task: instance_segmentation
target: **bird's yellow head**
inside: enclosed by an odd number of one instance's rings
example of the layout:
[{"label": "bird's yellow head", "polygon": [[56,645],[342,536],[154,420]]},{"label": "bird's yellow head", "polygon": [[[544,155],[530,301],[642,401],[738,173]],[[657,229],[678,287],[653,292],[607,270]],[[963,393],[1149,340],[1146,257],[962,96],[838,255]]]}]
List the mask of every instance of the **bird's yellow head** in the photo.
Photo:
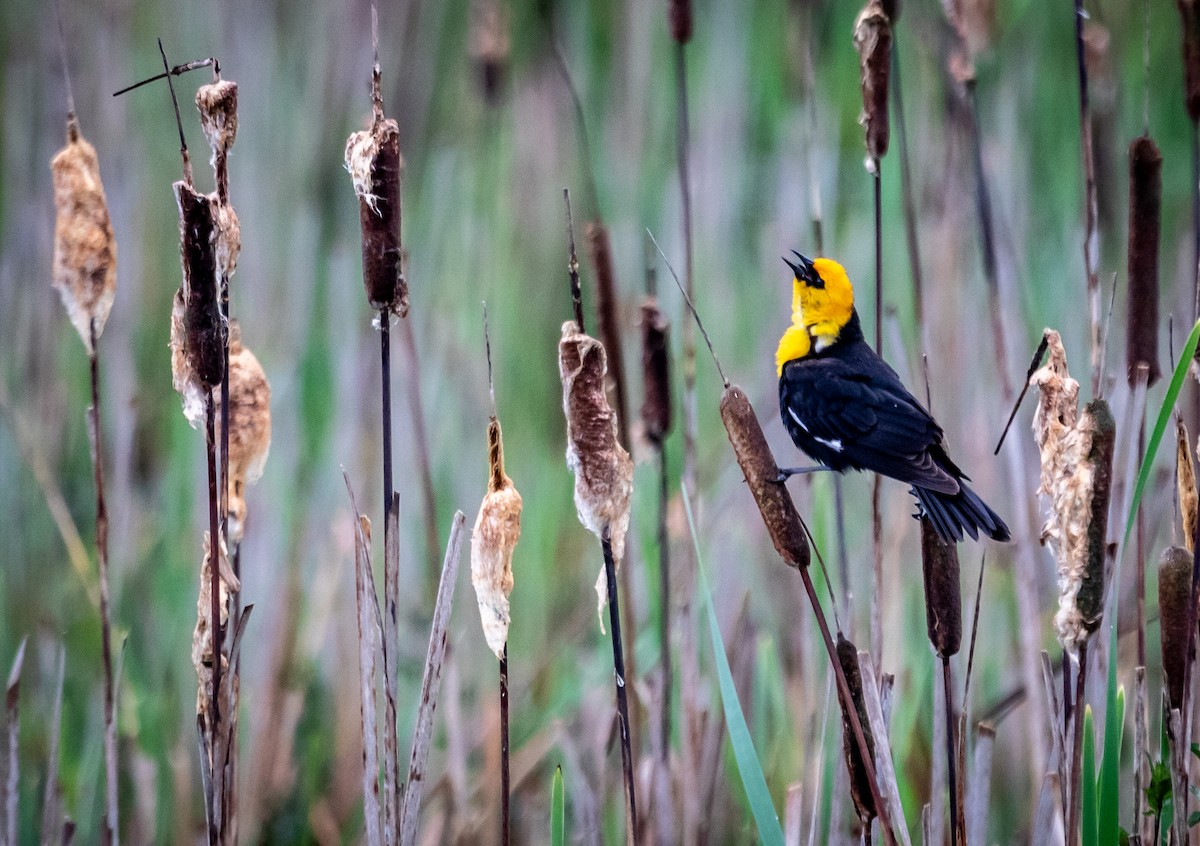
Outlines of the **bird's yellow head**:
[{"label": "bird's yellow head", "polygon": [[784,365],[788,362],[822,350],[836,341],[841,331],[852,317],[854,304],[853,289],[845,270],[838,262],[827,258],[810,259],[794,251],[795,260],[783,259],[793,271],[792,323],[781,338],[776,354],[777,373],[781,374]]}]

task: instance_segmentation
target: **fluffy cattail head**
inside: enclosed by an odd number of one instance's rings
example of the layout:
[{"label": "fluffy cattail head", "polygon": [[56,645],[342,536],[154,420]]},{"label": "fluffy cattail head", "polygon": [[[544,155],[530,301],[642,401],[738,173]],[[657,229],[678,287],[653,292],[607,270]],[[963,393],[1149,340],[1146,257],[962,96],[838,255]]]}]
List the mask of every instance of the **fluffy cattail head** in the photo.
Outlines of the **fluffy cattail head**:
[{"label": "fluffy cattail head", "polygon": [[195,101],[200,114],[201,127],[212,152],[214,166],[219,155],[227,153],[236,139],[238,124],[238,87],[235,82],[227,80],[219,80],[213,83],[201,86],[197,92]]},{"label": "fluffy cattail head", "polygon": [[1055,622],[1061,644],[1072,654],[1100,623],[1104,591],[1104,566],[1115,422],[1105,401],[1092,400],[1080,415],[1077,406],[1079,384],[1068,374],[1064,350],[1058,333],[1046,329],[1049,357],[1047,364],[1032,375],[1030,382],[1041,390],[1033,428],[1041,456],[1041,480],[1038,492],[1049,499],[1051,513],[1043,528],[1042,539],[1055,553],[1059,571],[1060,607]]},{"label": "fluffy cattail head", "polygon": [[[867,823],[877,815],[867,769],[862,759],[849,716],[843,703],[842,717],[844,754],[851,777],[851,794],[859,819]],[[870,754],[875,757],[875,740],[871,730],[864,699],[863,684],[857,648],[839,632],[836,648],[838,659],[846,679],[852,701],[858,716]]]},{"label": "fluffy cattail head", "polygon": [[1171,708],[1182,708],[1186,658],[1188,649],[1188,604],[1190,599],[1193,561],[1193,553],[1180,547],[1170,547],[1163,552],[1159,563],[1158,586],[1162,663]]},{"label": "fluffy cattail head", "polygon": [[[629,523],[633,468],[630,457],[617,438],[617,416],[608,402],[605,386],[607,359],[604,346],[600,342],[584,333],[573,320],[563,324],[559,348],[559,366],[567,428],[567,463],[575,477],[574,496],[579,520],[599,538],[608,530],[614,557],[618,564],[623,556],[625,537]],[[596,586],[602,605],[608,600],[603,572]]]},{"label": "fluffy cattail head", "polygon": [[485,639],[498,659],[502,656],[507,640],[510,623],[509,597],[513,589],[512,556],[520,535],[520,520],[523,500],[504,470],[502,431],[498,419],[492,416],[488,429],[489,465],[489,485],[472,532],[471,545],[471,576],[478,603]]},{"label": "fluffy cattail head", "polygon": [[689,42],[693,33],[693,13],[691,0],[668,0],[668,22],[672,38],[679,44],[685,44]]},{"label": "fluffy cattail head", "polygon": [[191,185],[181,181],[174,184],[181,219],[181,253],[183,266],[184,316],[184,352],[189,361],[191,372],[204,388],[210,389],[221,383],[224,373],[224,328],[218,301],[217,272],[215,245],[217,224],[213,200],[210,196],[198,193]]},{"label": "fluffy cattail head", "polygon": [[866,145],[869,157],[874,160],[881,159],[887,152],[889,140],[888,92],[891,62],[892,34],[891,23],[880,0],[869,0],[855,21],[853,37],[860,59],[863,111],[860,120],[866,130]]},{"label": "fluffy cattail head", "polygon": [[[200,569],[200,588],[197,601],[197,620],[193,635],[192,654],[193,665],[197,673],[199,684],[197,695],[197,715],[207,717],[213,701],[213,634],[211,628],[211,597],[212,579],[210,566],[211,552],[210,536],[206,531],[203,538],[203,556]],[[220,574],[218,603],[220,611],[220,624],[223,628],[228,623],[228,607],[229,591],[240,591],[240,585],[228,564],[227,553],[222,542],[219,557],[219,570]],[[225,656],[221,656],[223,674],[225,669]]]},{"label": "fluffy cattail head", "polygon": [[230,541],[235,545],[241,540],[244,532],[246,509],[246,487],[261,478],[271,443],[270,386],[262,366],[251,350],[242,343],[240,330],[235,322],[230,327],[229,352],[229,387],[230,403],[229,472],[230,480],[228,532]]},{"label": "fluffy cattail head", "polygon": [[1134,384],[1138,363],[1145,363],[1149,368],[1149,384],[1153,384],[1160,376],[1158,360],[1158,264],[1161,221],[1162,155],[1154,141],[1146,134],[1132,141],[1129,151],[1130,194],[1127,272],[1128,280],[1127,371],[1130,387]]},{"label": "fluffy cattail head", "polygon": [[720,404],[720,413],[736,458],[777,551],[788,565],[798,568],[806,568],[810,562],[810,549],[802,522],[791,498],[779,479],[780,471],[749,401],[740,388],[732,386],[725,388]]},{"label": "fluffy cattail head", "polygon": [[1184,546],[1190,551],[1195,549],[1195,534],[1197,515],[1200,510],[1200,497],[1198,497],[1194,463],[1190,446],[1190,438],[1186,427],[1181,420],[1176,419],[1177,439],[1176,473],[1179,508],[1185,542]]},{"label": "fluffy cattail head", "polygon": [[922,561],[927,617],[927,633],[934,650],[940,657],[947,658],[957,653],[960,647],[962,632],[960,568],[956,545],[941,541],[931,521],[922,516],[921,523],[921,541]]},{"label": "fluffy cattail head", "polygon": [[403,164],[400,152],[398,123],[391,119],[378,119],[370,130],[353,133],[346,142],[345,161],[359,202],[362,239],[362,261],[364,282],[370,306],[376,310],[385,310],[400,317],[407,315],[409,301],[406,281],[403,275],[400,239],[401,213],[401,173]]},{"label": "fluffy cattail head", "polygon": [[654,298],[648,298],[641,306],[642,352],[643,378],[645,397],[641,410],[641,416],[646,437],[652,444],[661,445],[672,427],[672,410],[670,388],[669,325]]},{"label": "fluffy cattail head", "polygon": [[93,326],[96,339],[101,335],[114,299],[116,284],[116,245],[99,170],[96,149],[79,134],[77,124],[72,116],[68,123],[68,144],[51,159],[56,215],[52,283],[59,292],[69,317],[89,353],[93,353],[92,340]]}]

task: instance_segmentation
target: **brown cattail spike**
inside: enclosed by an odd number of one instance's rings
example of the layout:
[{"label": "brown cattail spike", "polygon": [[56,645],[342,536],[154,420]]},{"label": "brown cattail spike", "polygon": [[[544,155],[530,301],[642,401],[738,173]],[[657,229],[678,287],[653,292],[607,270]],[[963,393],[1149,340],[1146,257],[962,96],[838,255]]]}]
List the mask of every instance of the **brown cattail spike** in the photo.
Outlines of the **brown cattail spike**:
[{"label": "brown cattail spike", "polygon": [[670,388],[669,325],[654,298],[648,298],[641,306],[642,350],[642,360],[645,397],[641,410],[641,416],[646,437],[651,443],[660,447],[672,427],[672,409]]},{"label": "brown cattail spike", "polygon": [[510,54],[510,42],[507,10],[502,0],[473,0],[471,4],[471,26],[470,51],[479,71],[479,80],[486,102],[490,105],[495,105],[500,95]]},{"label": "brown cattail spike", "polygon": [[[617,417],[608,402],[605,390],[607,359],[604,345],[582,332],[574,321],[563,324],[559,350],[559,363],[567,428],[567,463],[575,477],[575,502],[580,521],[599,538],[608,530],[615,561],[619,564],[624,552],[624,543],[629,521],[633,468],[629,455],[617,440]],[[607,597],[603,573],[597,587],[602,607]]]},{"label": "brown cattail spike", "polygon": [[59,292],[70,319],[90,354],[92,350],[92,326],[97,338],[101,335],[114,299],[116,283],[116,246],[95,148],[79,134],[77,122],[73,115],[68,119],[68,144],[51,159],[55,201],[56,219],[53,264],[53,285]]},{"label": "brown cattail spike", "polygon": [[502,430],[497,417],[491,417],[488,428],[489,472],[488,492],[484,498],[472,532],[471,545],[471,578],[475,590],[485,637],[489,646],[499,659],[503,659],[510,623],[509,597],[513,589],[512,555],[520,536],[520,520],[523,501],[504,469]]},{"label": "brown cattail spike", "polygon": [[[850,720],[843,703],[842,721],[843,727],[843,747],[850,776],[851,794],[859,819],[868,824],[877,814],[870,785],[870,780],[853,733]],[[871,756],[875,757],[875,741],[870,726],[863,693],[863,682],[856,646],[839,632],[837,642],[837,653]]]},{"label": "brown cattail spike", "polygon": [[369,304],[374,310],[384,310],[403,318],[408,310],[407,284],[402,271],[402,253],[400,243],[401,211],[401,173],[403,165],[400,152],[398,123],[394,120],[380,118],[370,130],[353,133],[348,139],[345,154],[346,166],[351,175],[355,192],[359,200],[362,247],[363,276]]},{"label": "brown cattail spike", "polygon": [[1193,123],[1200,120],[1200,2],[1196,0],[1176,0],[1181,17],[1183,58],[1185,70],[1185,101],[1188,114]]},{"label": "brown cattail spike", "polygon": [[962,634],[960,569],[956,545],[942,542],[929,519],[921,518],[921,542],[922,562],[927,618],[927,633],[936,653],[943,658],[947,658],[959,652]]},{"label": "brown cattail spike", "polygon": [[668,19],[671,36],[678,44],[682,45],[689,42],[693,33],[693,13],[691,0],[668,0]]},{"label": "brown cattail spike", "polygon": [[262,366],[251,350],[242,344],[240,330],[235,322],[230,327],[229,352],[229,469],[230,489],[228,532],[230,543],[235,546],[243,536],[246,512],[245,489],[261,477],[269,452],[271,437],[270,386]]},{"label": "brown cattail spike", "polygon": [[1164,550],[1159,563],[1158,587],[1162,664],[1171,708],[1182,708],[1186,658],[1188,647],[1188,602],[1190,597],[1193,556],[1187,549],[1173,546]]},{"label": "brown cattail spike", "polygon": [[217,271],[215,250],[216,222],[212,198],[197,192],[193,187],[181,181],[174,184],[181,220],[181,249],[184,277],[183,287],[185,300],[184,327],[184,349],[194,376],[207,389],[220,384],[224,373],[224,330],[218,302]]},{"label": "brown cattail spike", "polygon": [[724,390],[720,404],[720,413],[737,460],[777,551],[788,565],[798,568],[806,568],[810,562],[810,549],[802,522],[791,498],[780,480],[780,471],[749,401],[741,389],[731,385]]},{"label": "brown cattail spike", "polygon": [[877,161],[887,153],[889,139],[888,92],[891,62],[892,36],[891,24],[880,0],[870,0],[857,17],[854,27],[854,43],[860,57],[861,80],[863,111],[860,121],[866,128],[866,145],[869,157]]},{"label": "brown cattail spike", "polygon": [[620,306],[617,295],[614,264],[609,233],[599,220],[587,223],[585,231],[596,280],[596,305],[600,335],[609,359],[608,373],[618,421],[620,441],[628,448],[627,425],[627,408],[619,314]]},{"label": "brown cattail spike", "polygon": [[1149,384],[1153,384],[1160,376],[1158,360],[1158,265],[1161,222],[1162,156],[1157,145],[1147,134],[1132,141],[1129,150],[1129,181],[1128,286],[1127,373],[1131,389],[1136,378],[1137,365],[1142,362],[1149,366]]},{"label": "brown cattail spike", "polygon": [[1195,529],[1200,501],[1198,495],[1194,464],[1188,431],[1182,420],[1177,418],[1176,423],[1177,442],[1176,473],[1177,487],[1180,515],[1185,541],[1184,546],[1191,552],[1195,547]]},{"label": "brown cattail spike", "polygon": [[1086,462],[1092,474],[1089,518],[1087,528],[1084,570],[1077,596],[1077,605],[1080,617],[1088,631],[1095,631],[1102,617],[1105,591],[1105,561],[1107,549],[1108,517],[1112,486],[1112,466],[1115,443],[1116,423],[1108,404],[1102,397],[1091,401],[1084,408],[1080,423],[1080,431],[1089,435],[1090,447],[1086,455]]}]

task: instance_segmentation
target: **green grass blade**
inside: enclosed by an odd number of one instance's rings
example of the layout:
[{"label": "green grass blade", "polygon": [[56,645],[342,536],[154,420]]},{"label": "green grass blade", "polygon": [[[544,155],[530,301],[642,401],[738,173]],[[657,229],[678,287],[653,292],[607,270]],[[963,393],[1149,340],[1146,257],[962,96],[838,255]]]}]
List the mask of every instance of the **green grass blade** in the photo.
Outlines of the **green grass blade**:
[{"label": "green grass blade", "polygon": [[784,840],[782,829],[765,778],[737,693],[713,606],[710,590],[703,567],[697,535],[689,499],[685,488],[681,489],[689,527],[695,552],[700,590],[707,615],[725,719],[735,760],[758,832],[760,842],[766,846],[783,846]]},{"label": "green grass blade", "polygon": [[1200,340],[1200,321],[1197,321],[1188,337],[1170,382],[1140,466],[1124,533],[1123,547],[1128,542],[1151,470],[1156,453],[1167,427],[1172,412]]},{"label": "green grass blade", "polygon": [[561,766],[557,766],[555,772],[552,783],[551,800],[551,846],[565,846],[566,842],[565,813],[565,792]]},{"label": "green grass blade", "polygon": [[1080,789],[1081,799],[1081,846],[1099,846],[1098,825],[1098,806],[1094,724],[1093,712],[1089,704],[1085,709],[1083,729]]},{"label": "green grass blade", "polygon": [[[1118,846],[1120,831],[1119,809],[1120,787],[1120,767],[1125,707],[1125,692],[1123,686],[1117,689],[1111,679],[1116,674],[1111,672],[1105,720],[1103,757],[1100,764],[1099,803],[1100,812],[1099,829],[1100,843],[1104,846]],[[1110,666],[1117,662],[1110,660]]]}]

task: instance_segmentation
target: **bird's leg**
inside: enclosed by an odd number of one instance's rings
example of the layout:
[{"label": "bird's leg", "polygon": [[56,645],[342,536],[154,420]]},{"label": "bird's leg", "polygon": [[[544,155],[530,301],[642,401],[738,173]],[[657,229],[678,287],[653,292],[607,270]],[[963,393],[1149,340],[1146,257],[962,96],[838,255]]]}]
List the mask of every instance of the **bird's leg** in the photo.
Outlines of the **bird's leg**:
[{"label": "bird's leg", "polygon": [[775,481],[779,483],[785,483],[792,475],[800,475],[831,470],[832,468],[821,465],[813,465],[815,466],[787,468],[779,468],[779,474]]}]

